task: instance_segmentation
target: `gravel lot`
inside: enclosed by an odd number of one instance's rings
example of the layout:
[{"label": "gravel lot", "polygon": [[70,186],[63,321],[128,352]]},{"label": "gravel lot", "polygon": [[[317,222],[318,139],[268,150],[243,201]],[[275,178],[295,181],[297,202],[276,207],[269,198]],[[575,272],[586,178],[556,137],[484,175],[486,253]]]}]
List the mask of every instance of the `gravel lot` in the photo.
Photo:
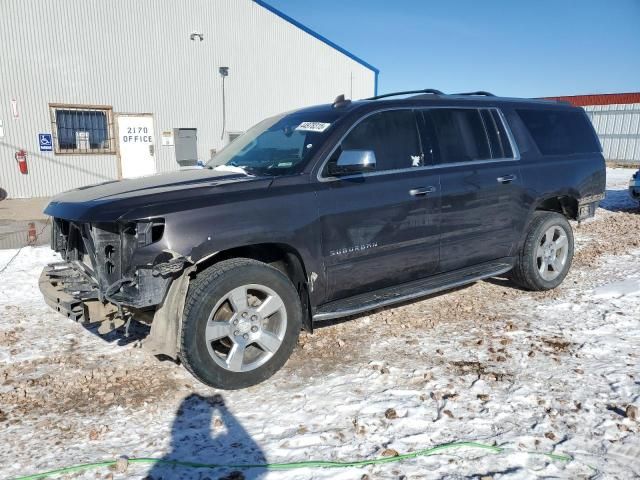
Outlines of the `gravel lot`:
[{"label": "gravel lot", "polygon": [[[128,339],[119,331],[105,338],[52,312],[42,301],[36,284],[42,266],[55,258],[47,247],[25,248],[0,276],[0,478],[13,477],[68,465],[114,458],[120,455],[230,464],[316,460],[351,461],[403,454],[454,441],[474,441],[503,448],[501,453],[465,447],[395,463],[336,469],[309,468],[281,471],[258,469],[191,469],[133,463],[124,474],[108,468],[67,475],[71,478],[272,478],[303,479],[600,477],[637,478],[640,472],[640,303],[640,209],[627,197],[626,184],[632,170],[608,169],[608,194],[595,218],[575,227],[577,251],[572,270],[560,289],[543,293],[523,292],[501,278],[487,281],[395,308],[384,309],[302,335],[299,347],[283,370],[266,383],[238,392],[219,392],[199,385],[181,366],[146,355],[139,347],[142,326]],[[0,267],[16,254],[16,249],[0,251]],[[551,452],[572,457],[564,460],[541,455]]]}]

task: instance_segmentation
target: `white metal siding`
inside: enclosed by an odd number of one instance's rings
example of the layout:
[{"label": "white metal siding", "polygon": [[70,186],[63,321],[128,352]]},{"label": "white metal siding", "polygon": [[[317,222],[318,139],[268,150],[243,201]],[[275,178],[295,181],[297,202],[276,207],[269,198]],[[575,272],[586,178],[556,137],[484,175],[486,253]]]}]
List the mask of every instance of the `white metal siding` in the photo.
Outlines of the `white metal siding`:
[{"label": "white metal siding", "polygon": [[[359,98],[374,95],[375,75],[373,71],[250,0],[191,0],[178,2],[171,0],[56,0],[2,0],[0,11],[0,117],[4,125],[5,137],[0,139],[0,186],[12,197],[48,196],[71,188],[117,178],[118,167],[116,155],[63,155],[39,152],[37,134],[52,132],[48,103],[111,105],[115,113],[153,113],[155,126],[157,167],[159,172],[177,169],[173,148],[160,146],[161,131],[179,128],[198,128],[198,154],[201,159],[208,160],[210,148],[220,149],[227,139],[222,139],[222,94],[218,66],[228,66],[230,72],[225,84],[227,99],[227,132],[243,131],[267,116],[308,105],[329,102],[340,93]],[[29,175],[20,175],[13,153],[21,148],[28,152]],[[21,118],[13,119],[11,112],[11,101],[16,98]],[[191,41],[188,36],[194,31],[204,34],[204,41]]]},{"label": "white metal siding", "polygon": [[640,163],[640,104],[630,104],[588,106],[584,107],[593,124],[602,144],[605,158],[610,161],[622,163],[636,164]]}]

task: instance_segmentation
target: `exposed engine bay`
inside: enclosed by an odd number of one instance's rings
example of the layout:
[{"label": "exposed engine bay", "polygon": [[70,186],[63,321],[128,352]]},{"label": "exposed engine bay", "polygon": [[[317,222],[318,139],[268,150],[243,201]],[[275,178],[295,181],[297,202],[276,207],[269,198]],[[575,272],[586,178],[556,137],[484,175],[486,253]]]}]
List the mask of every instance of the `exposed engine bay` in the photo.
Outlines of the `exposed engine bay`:
[{"label": "exposed engine bay", "polygon": [[167,251],[156,252],[152,255],[138,255],[140,250],[159,241],[164,234],[164,223],[160,220],[153,220],[124,223],[80,223],[54,218],[52,222],[51,248],[62,255],[63,261],[48,265],[40,277],[40,288],[50,306],[74,320],[86,323],[103,322],[99,333],[105,333],[126,323],[135,315],[136,319],[150,321],[157,306],[162,303],[171,282],[184,267],[188,259]]}]

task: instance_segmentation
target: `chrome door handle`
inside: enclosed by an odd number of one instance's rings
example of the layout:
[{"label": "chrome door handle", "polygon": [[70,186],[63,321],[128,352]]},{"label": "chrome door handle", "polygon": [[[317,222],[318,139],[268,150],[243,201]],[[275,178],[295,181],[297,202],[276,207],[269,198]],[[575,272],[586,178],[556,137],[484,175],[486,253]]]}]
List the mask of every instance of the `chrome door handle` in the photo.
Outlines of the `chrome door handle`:
[{"label": "chrome door handle", "polygon": [[517,178],[516,175],[510,174],[508,175],[497,177],[497,181],[500,183],[505,184],[511,183],[512,182]]},{"label": "chrome door handle", "polygon": [[425,196],[430,193],[436,192],[436,188],[432,186],[428,186],[430,187],[420,187],[409,190],[409,194],[413,196]]}]

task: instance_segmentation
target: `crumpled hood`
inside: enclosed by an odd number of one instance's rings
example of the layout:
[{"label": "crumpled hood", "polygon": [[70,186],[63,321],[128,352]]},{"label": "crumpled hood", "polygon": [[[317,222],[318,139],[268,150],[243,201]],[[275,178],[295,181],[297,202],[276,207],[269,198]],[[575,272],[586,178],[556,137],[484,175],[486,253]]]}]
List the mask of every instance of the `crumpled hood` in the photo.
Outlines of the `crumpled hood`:
[{"label": "crumpled hood", "polygon": [[270,178],[248,176],[242,173],[204,169],[191,169],[139,178],[114,181],[83,187],[60,194],[54,197],[44,211],[47,215],[76,221],[109,222],[123,219],[144,218],[178,210],[189,205],[199,205],[215,202],[222,192],[229,193],[237,191],[267,188],[271,182]]}]

